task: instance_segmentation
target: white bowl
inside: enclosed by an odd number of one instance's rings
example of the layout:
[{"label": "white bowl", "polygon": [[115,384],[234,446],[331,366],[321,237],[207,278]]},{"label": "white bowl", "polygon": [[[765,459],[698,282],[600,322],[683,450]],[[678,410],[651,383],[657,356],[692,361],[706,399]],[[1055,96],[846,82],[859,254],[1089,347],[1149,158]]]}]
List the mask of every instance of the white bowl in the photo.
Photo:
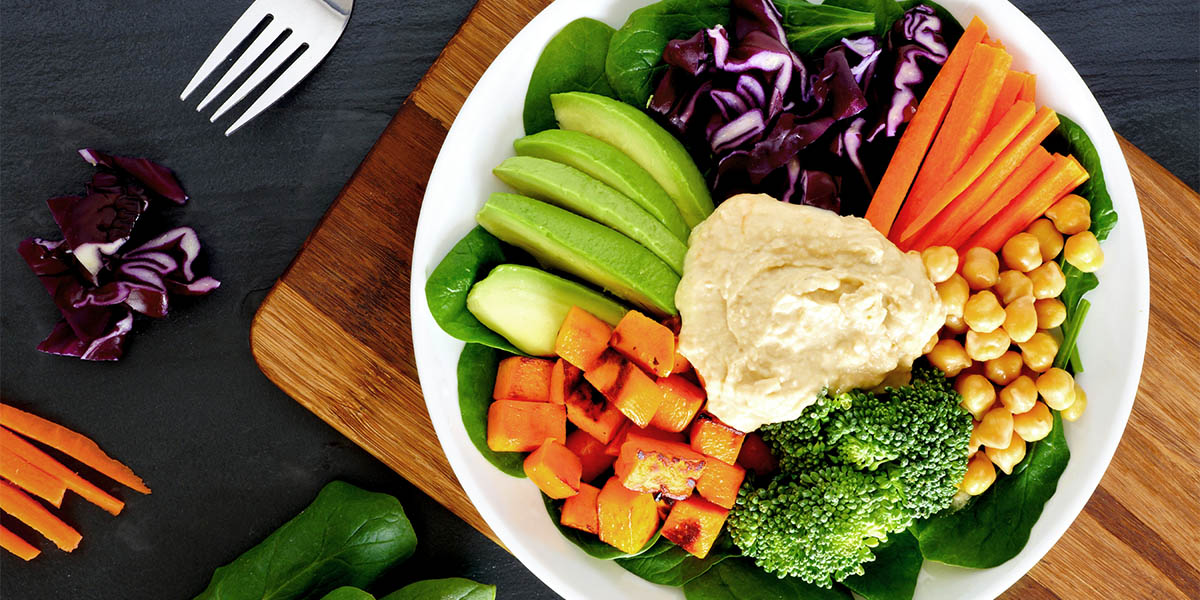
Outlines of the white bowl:
[{"label": "white bowl", "polygon": [[[415,239],[411,285],[412,332],[416,362],[430,416],[451,466],[479,512],[513,554],[552,589],[567,598],[610,598],[682,599],[681,590],[648,583],[613,563],[591,558],[561,536],[545,512],[538,489],[529,481],[506,476],[481,457],[467,437],[458,409],[456,366],[463,344],[439,330],[427,307],[424,290],[427,277],[452,246],[475,225],[474,216],[491,192],[505,191],[490,169],[512,154],[510,142],[523,135],[522,114],[525,87],[540,52],[552,36],[576,17],[593,17],[617,27],[647,0],[556,1],[529,23],[498,56],[478,82],[449,131],[429,180]],[[1105,244],[1106,264],[1099,274],[1101,285],[1088,295],[1092,308],[1078,342],[1085,370],[1079,379],[1089,394],[1089,409],[1080,421],[1065,426],[1072,458],[1022,553],[1004,564],[987,570],[971,570],[927,562],[918,581],[916,599],[992,598],[1003,592],[1034,566],[1068,528],[1097,486],[1118,444],[1134,401],[1143,361],[1149,314],[1149,280],[1143,223],[1128,168],[1107,119],[1080,76],[1044,33],[1016,8],[1004,0],[940,0],[964,24],[977,13],[1014,56],[1014,67],[1038,75],[1038,101],[1080,123],[1096,145],[1120,221]]]}]

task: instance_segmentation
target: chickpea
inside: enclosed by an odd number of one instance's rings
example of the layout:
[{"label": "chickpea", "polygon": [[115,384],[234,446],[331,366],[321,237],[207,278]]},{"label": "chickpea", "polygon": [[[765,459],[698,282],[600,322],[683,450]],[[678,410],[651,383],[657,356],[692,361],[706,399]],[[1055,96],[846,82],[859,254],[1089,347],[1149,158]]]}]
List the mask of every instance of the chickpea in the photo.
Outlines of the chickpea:
[{"label": "chickpea", "polygon": [[1023,296],[1005,307],[1006,318],[1002,327],[1013,341],[1019,343],[1028,341],[1037,330],[1037,316],[1034,299],[1030,296]]},{"label": "chickpea", "polygon": [[939,333],[935,332],[927,343],[923,348],[921,353],[924,355],[929,353],[940,339]]},{"label": "chickpea", "polygon": [[943,306],[948,315],[961,317],[964,305],[970,294],[970,288],[965,278],[957,273],[954,273],[945,281],[935,285]]},{"label": "chickpea", "polygon": [[998,328],[985,334],[970,329],[966,335],[966,342],[965,347],[968,355],[974,360],[982,362],[998,358],[1004,354],[1011,346],[1011,340],[1004,328]]},{"label": "chickpea", "polygon": [[1074,381],[1071,375],[1063,369],[1057,368],[1051,368],[1037,378],[1037,389],[1047,406],[1055,410],[1066,410],[1074,401]]},{"label": "chickpea", "polygon": [[1065,288],[1066,282],[1065,277],[1058,263],[1052,261],[1043,264],[1028,274],[1033,287],[1033,295],[1037,299],[1057,298]]},{"label": "chickpea", "polygon": [[1035,442],[1044,438],[1051,432],[1053,425],[1053,417],[1048,407],[1043,402],[1035,402],[1033,406],[1029,411],[1014,415],[1014,432],[1027,442]]},{"label": "chickpea", "polygon": [[1058,231],[1050,220],[1045,218],[1040,218],[1033,223],[1026,231],[1038,238],[1042,259],[1045,262],[1051,261],[1055,259],[1063,249],[1064,241],[1063,235]]},{"label": "chickpea", "polygon": [[1056,298],[1047,298],[1034,301],[1034,305],[1037,316],[1038,326],[1039,329],[1051,329],[1060,325],[1065,321],[1066,315],[1065,304]]},{"label": "chickpea", "polygon": [[961,273],[972,290],[983,290],[989,288],[997,282],[999,271],[999,260],[996,254],[986,248],[976,247],[968,250],[961,264]]},{"label": "chickpea", "polygon": [[1030,376],[1020,375],[1002,389],[999,394],[1000,402],[1014,414],[1024,413],[1032,409],[1037,402],[1038,392],[1035,382]]},{"label": "chickpea", "polygon": [[982,445],[976,433],[980,424],[978,420],[973,420],[973,424],[972,433],[969,439],[968,448],[968,457],[973,456],[980,449]]},{"label": "chickpea", "polygon": [[960,404],[977,419],[981,418],[996,401],[996,393],[993,384],[984,376],[977,374],[960,374],[955,381],[955,389],[962,397]]},{"label": "chickpea", "polygon": [[1009,445],[1013,431],[1013,417],[1009,409],[1003,406],[995,406],[984,414],[976,431],[982,446],[1002,449]]},{"label": "chickpea", "polygon": [[968,463],[966,473],[960,489],[970,495],[977,496],[986,491],[994,482],[996,478],[995,469],[990,459],[985,454],[976,454]]},{"label": "chickpea", "polygon": [[946,332],[950,334],[948,337],[955,335],[960,335],[967,332],[969,328],[961,316],[948,315],[944,327]]},{"label": "chickpea", "polygon": [[990,447],[985,448],[985,453],[995,466],[999,468],[1006,474],[1011,474],[1013,468],[1023,460],[1026,454],[1026,442],[1014,432],[1010,439],[1010,443],[1004,448],[999,449]]},{"label": "chickpea", "polygon": [[1073,235],[1088,230],[1091,224],[1090,211],[1090,203],[1085,199],[1073,193],[1062,198],[1048,209],[1045,214],[1054,224],[1057,230],[1064,235]]},{"label": "chickpea", "polygon": [[990,333],[1002,325],[1006,316],[1003,308],[993,293],[987,289],[976,293],[970,297],[964,305],[963,314],[963,319],[972,330],[982,333]]},{"label": "chickpea", "polygon": [[1005,264],[1008,268],[1022,272],[1028,272],[1041,265],[1042,261],[1039,239],[1033,234],[1023,232],[1015,235],[1004,244],[1001,251]]},{"label": "chickpea", "polygon": [[1064,420],[1069,422],[1073,422],[1079,419],[1086,409],[1087,403],[1087,397],[1086,393],[1076,380],[1074,384],[1074,392],[1075,398],[1071,405],[1067,408],[1061,411],[1061,415]]},{"label": "chickpea", "polygon": [[1023,364],[1020,353],[1010,350],[999,357],[986,361],[984,369],[986,377],[996,385],[1006,386],[1014,381],[1021,373],[1021,368]]},{"label": "chickpea", "polygon": [[1091,273],[1102,267],[1104,263],[1104,254],[1095,235],[1089,230],[1069,236],[1065,243],[1064,250],[1064,259],[1070,264],[1084,272]]},{"label": "chickpea", "polygon": [[958,255],[956,249],[946,246],[933,246],[921,251],[921,257],[929,278],[934,284],[946,281],[957,271],[958,263]]},{"label": "chickpea", "polygon": [[1045,371],[1051,367],[1059,348],[1059,342],[1053,337],[1043,331],[1038,331],[1029,340],[1023,343],[1018,343],[1025,365],[1034,371],[1040,373]]},{"label": "chickpea", "polygon": [[941,339],[927,355],[929,362],[952,378],[973,363],[961,343],[953,339]]},{"label": "chickpea", "polygon": [[1019,271],[1010,269],[1000,273],[997,281],[992,289],[999,297],[1001,303],[1006,305],[1023,296],[1032,296],[1034,292],[1033,282],[1027,275]]}]

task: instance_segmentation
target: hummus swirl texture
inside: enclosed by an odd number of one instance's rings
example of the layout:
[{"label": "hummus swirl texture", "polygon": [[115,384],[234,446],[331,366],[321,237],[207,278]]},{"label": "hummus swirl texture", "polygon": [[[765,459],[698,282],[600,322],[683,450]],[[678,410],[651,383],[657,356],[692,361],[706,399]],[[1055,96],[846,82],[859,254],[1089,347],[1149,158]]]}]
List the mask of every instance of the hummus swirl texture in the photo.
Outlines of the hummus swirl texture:
[{"label": "hummus swirl texture", "polygon": [[872,387],[907,376],[915,359],[944,322],[944,311],[918,255],[903,253],[862,218],[841,216],[819,208],[781,203],[766,195],[742,195],[731,197],[691,233],[683,277],[675,295],[682,322],[678,351],[690,361],[704,382],[708,396],[708,411],[729,425],[749,433],[764,424],[797,419],[825,387],[836,391]]}]

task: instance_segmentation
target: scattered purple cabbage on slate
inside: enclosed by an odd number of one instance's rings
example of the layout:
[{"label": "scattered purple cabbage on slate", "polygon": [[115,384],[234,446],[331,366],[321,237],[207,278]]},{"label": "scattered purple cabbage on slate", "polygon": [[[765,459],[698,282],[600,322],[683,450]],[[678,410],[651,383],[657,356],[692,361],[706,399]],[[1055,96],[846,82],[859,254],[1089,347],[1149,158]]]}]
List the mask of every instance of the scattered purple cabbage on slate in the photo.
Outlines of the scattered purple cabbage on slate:
[{"label": "scattered purple cabbage on slate", "polygon": [[740,192],[764,192],[786,202],[816,206],[846,214],[862,214],[903,129],[915,110],[917,102],[947,56],[948,46],[942,38],[943,23],[931,8],[921,5],[906,11],[883,39],[867,35],[842,40],[819,55],[802,59],[789,48],[779,12],[770,0],[733,0],[729,27],[719,26],[697,32],[692,38],[670,41],[662,56],[668,68],[659,81],[647,109],[684,142],[700,164],[709,170],[715,197],[720,200]]},{"label": "scattered purple cabbage on slate", "polygon": [[185,203],[188,197],[171,171],[146,159],[119,157],[84,148],[79,155],[98,168],[82,196],[65,196],[48,199],[49,208],[65,239],[53,241],[35,237],[22,241],[17,249],[52,298],[63,318],[37,347],[42,352],[98,361],[117,361],[123,353],[126,336],[132,330],[134,312],[157,318],[166,317],[171,296],[207,294],[221,285],[215,278],[195,274],[194,265],[202,247],[195,231],[187,227],[174,228],[130,249],[134,228],[143,214],[157,202]]}]

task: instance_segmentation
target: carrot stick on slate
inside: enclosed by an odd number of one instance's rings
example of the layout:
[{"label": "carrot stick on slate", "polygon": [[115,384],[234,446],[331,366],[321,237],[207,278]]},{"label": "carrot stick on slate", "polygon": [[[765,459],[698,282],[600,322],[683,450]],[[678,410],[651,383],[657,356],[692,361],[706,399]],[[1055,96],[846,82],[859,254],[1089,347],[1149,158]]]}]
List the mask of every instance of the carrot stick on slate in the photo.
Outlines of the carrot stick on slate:
[{"label": "carrot stick on slate", "polygon": [[938,129],[942,124],[974,48],[986,34],[987,28],[978,17],[974,17],[953,49],[918,106],[917,110],[904,132],[882,179],[873,196],[865,216],[881,234],[888,234],[922,162]]},{"label": "carrot stick on slate", "polygon": [[7,482],[0,480],[0,510],[16,518],[40,533],[61,549],[68,552],[76,549],[83,536],[46,509],[42,505]]},{"label": "carrot stick on slate", "polygon": [[1022,88],[1017,98],[1019,100],[1034,102],[1036,95],[1036,75],[1032,74],[1028,74],[1028,78],[1026,79]]},{"label": "carrot stick on slate", "polygon": [[984,247],[996,252],[1014,235],[1022,231],[1060,199],[1087,180],[1088,173],[1073,156],[1065,156],[1056,154],[1052,165],[1042,173],[1003,210],[994,217],[960,247],[960,253],[974,247]]},{"label": "carrot stick on slate", "polygon": [[149,494],[150,490],[140,478],[128,467],[105,454],[94,441],[84,436],[55,423],[8,405],[0,403],[0,425],[27,437],[60,451],[120,483],[143,494]]},{"label": "carrot stick on slate", "polygon": [[50,475],[27,461],[6,447],[0,446],[0,476],[28,492],[45,500],[56,507],[60,507],[66,491],[65,484],[57,478]]},{"label": "carrot stick on slate", "polygon": [[41,553],[38,549],[4,527],[0,525],[0,547],[6,550],[25,561],[29,561],[37,557]]},{"label": "carrot stick on slate", "polygon": [[95,486],[31,444],[5,428],[0,427],[0,445],[13,451],[24,459],[52,476],[61,480],[67,488],[114,515],[119,514],[124,507],[124,503]]},{"label": "carrot stick on slate", "polygon": [[[928,201],[923,213],[915,216],[900,229],[898,222],[891,235],[896,239],[904,241],[909,239],[934,218],[983,174],[1024,130],[1035,117],[1035,106],[1031,103],[1022,101],[1012,105],[998,124],[991,129],[971,154],[967,160],[942,187]],[[1020,161],[1014,161],[1013,168]]]},{"label": "carrot stick on slate", "polygon": [[1026,81],[1030,76],[1025,73],[1017,71],[1009,71],[1003,83],[992,112],[985,128],[990,131],[1003,117],[1007,111],[1018,99],[1018,95],[1024,86]]}]

